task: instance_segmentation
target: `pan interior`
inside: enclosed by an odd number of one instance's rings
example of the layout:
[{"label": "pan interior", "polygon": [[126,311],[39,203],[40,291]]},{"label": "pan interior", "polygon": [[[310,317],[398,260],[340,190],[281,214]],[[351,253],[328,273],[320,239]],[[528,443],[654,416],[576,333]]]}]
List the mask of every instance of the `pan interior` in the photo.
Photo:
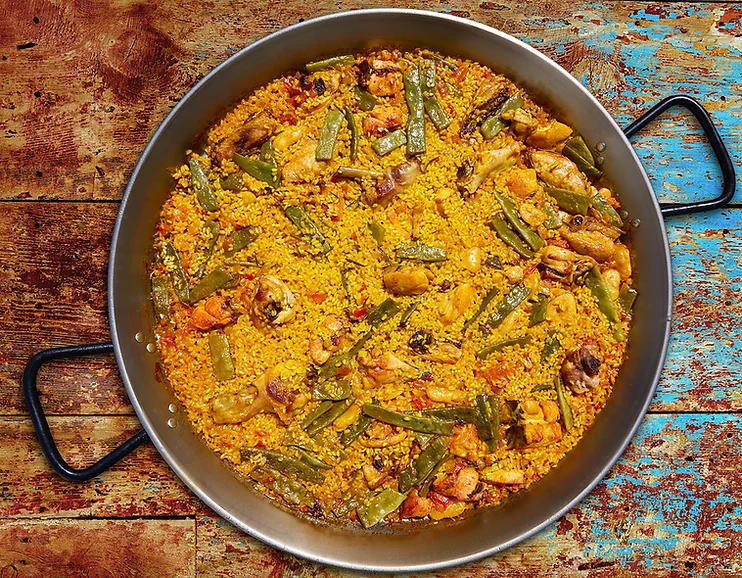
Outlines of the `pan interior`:
[{"label": "pan interior", "polygon": [[[669,332],[671,286],[669,253],[663,223],[647,177],[623,134],[600,104],[562,68],[526,45],[493,29],[465,20],[432,13],[402,10],[373,10],[342,13],[309,21],[278,32],[237,53],[202,80],[167,117],[147,147],[131,177],[115,229],[109,268],[109,302],[111,329],[121,372],[135,410],[161,454],[184,482],[215,511],[240,528],[270,545],[319,562],[366,570],[409,571],[443,567],[481,558],[521,541],[561,516],[600,480],[624,450],[644,414],[655,389],[664,360]],[[226,107],[242,95],[288,70],[320,57],[381,45],[393,45],[403,48],[421,47],[476,60],[505,74],[544,100],[592,143],[606,142],[605,169],[630,214],[642,222],[632,233],[639,294],[626,362],[608,403],[579,445],[543,480],[508,503],[450,525],[431,526],[413,531],[371,534],[318,526],[289,514],[244,487],[185,423],[169,428],[169,404],[176,402],[172,392],[156,380],[158,359],[133,338],[138,332],[153,336],[147,267],[156,220],[171,187],[167,167],[179,164],[193,137]]]}]

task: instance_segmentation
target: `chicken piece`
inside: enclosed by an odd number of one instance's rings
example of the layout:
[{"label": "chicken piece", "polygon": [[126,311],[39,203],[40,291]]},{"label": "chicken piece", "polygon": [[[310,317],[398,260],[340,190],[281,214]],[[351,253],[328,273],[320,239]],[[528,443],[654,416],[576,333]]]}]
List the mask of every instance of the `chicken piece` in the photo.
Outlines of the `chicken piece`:
[{"label": "chicken piece", "polygon": [[318,161],[315,157],[318,141],[311,139],[305,139],[295,146],[295,150],[283,167],[281,173],[283,181],[287,183],[295,183],[310,182],[320,175],[327,163],[324,161]]},{"label": "chicken piece", "polygon": [[563,319],[567,321],[574,319],[577,314],[577,310],[576,301],[573,294],[569,292],[567,292],[555,297],[555,298],[548,302],[546,312],[546,319],[550,321],[555,321],[559,319]]},{"label": "chicken piece", "polygon": [[602,362],[602,358],[596,345],[591,342],[586,342],[580,348],[568,355],[561,367],[561,374],[564,381],[575,394],[581,394],[598,386],[600,382],[599,372]]},{"label": "chicken piece", "polygon": [[283,324],[293,319],[296,313],[296,299],[288,287],[276,277],[268,275],[259,278],[251,310],[251,314],[255,323],[259,325],[278,325]]},{"label": "chicken piece", "polygon": [[376,96],[389,96],[398,93],[403,89],[404,83],[403,74],[398,64],[390,60],[378,58],[372,58],[364,60],[360,63],[361,77],[360,82],[370,93]]},{"label": "chicken piece", "polygon": [[519,205],[518,210],[521,217],[527,224],[534,228],[536,228],[543,224],[546,219],[546,214],[531,203],[526,202]]},{"label": "chicken piece", "polygon": [[398,430],[391,425],[376,421],[371,424],[359,441],[362,446],[375,449],[393,446],[398,444],[405,440],[408,434],[405,430]]},{"label": "chicken piece", "polygon": [[389,474],[391,467],[389,464],[385,464],[382,459],[377,457],[369,464],[362,465],[362,473],[370,490],[376,489],[385,481]]},{"label": "chicken piece", "polygon": [[540,126],[534,130],[526,140],[526,144],[530,147],[542,149],[552,149],[569,138],[573,132],[570,127],[555,120],[551,120],[546,126]]},{"label": "chicken piece", "polygon": [[413,159],[387,170],[384,175],[377,183],[375,187],[364,190],[364,199],[370,205],[380,204],[385,205],[393,198],[414,182],[421,173],[420,165],[417,161]]},{"label": "chicken piece", "polygon": [[433,505],[430,499],[419,496],[417,489],[413,489],[402,504],[400,511],[400,517],[405,519],[414,518],[422,518],[428,516],[431,512]]},{"label": "chicken piece", "polygon": [[506,470],[495,466],[491,466],[482,470],[481,477],[483,481],[500,485],[520,485],[525,484],[525,475],[520,470]]},{"label": "chicken piece", "polygon": [[395,382],[401,378],[403,372],[413,369],[411,365],[403,361],[391,353],[387,353],[375,357],[371,357],[361,354],[358,358],[359,363],[365,368],[368,376],[379,385],[382,385]]},{"label": "chicken piece", "polygon": [[539,402],[535,400],[524,400],[520,405],[522,414],[518,424],[522,427],[526,445],[533,446],[541,446],[556,442],[562,439],[562,428],[558,421],[560,413],[558,407],[555,402],[548,400]]},{"label": "chicken piece", "polygon": [[631,257],[628,248],[624,245],[620,243],[617,243],[614,250],[613,259],[614,267],[619,273],[622,281],[625,281],[631,277],[632,273]]},{"label": "chicken piece", "polygon": [[574,215],[569,221],[570,228],[574,231],[592,231],[600,233],[614,241],[620,237],[623,233],[621,229],[592,216]]},{"label": "chicken piece", "polygon": [[343,338],[349,330],[348,322],[344,319],[333,315],[328,315],[324,320],[322,324],[323,329],[319,334],[311,336],[309,340],[309,351],[311,359],[318,365],[322,365],[329,359],[331,355],[339,349],[343,341]]},{"label": "chicken piece", "polygon": [[212,415],[216,424],[240,423],[250,419],[259,413],[264,412],[275,413],[284,424],[288,422],[288,414],[296,400],[296,395],[289,389],[287,384],[292,372],[285,364],[278,364],[262,374],[256,382],[255,387],[251,387],[234,394],[224,394],[216,397],[212,403]]},{"label": "chicken piece", "polygon": [[603,234],[595,231],[584,231],[564,231],[563,235],[573,249],[578,253],[589,256],[599,262],[603,262],[611,258],[615,250],[616,245],[610,238]]},{"label": "chicken piece", "polygon": [[429,349],[429,351],[423,354],[422,358],[429,361],[448,364],[455,364],[462,358],[463,354],[460,348],[453,343],[444,341],[436,344]]},{"label": "chicken piece", "polygon": [[435,207],[437,212],[442,218],[447,219],[449,215],[446,206],[446,202],[454,193],[453,189],[445,188],[441,188],[436,194],[434,198]]},{"label": "chicken piece", "polygon": [[366,116],[363,122],[363,128],[367,135],[372,136],[382,136],[402,126],[403,124],[403,116],[400,110],[394,107],[387,106],[385,107],[376,107]]},{"label": "chicken piece", "polygon": [[593,258],[580,255],[574,252],[555,245],[547,245],[541,255],[541,260],[545,269],[544,274],[545,278],[553,279],[571,285],[576,278],[591,270],[597,263]]},{"label": "chicken piece", "polygon": [[530,150],[528,157],[531,165],[535,170],[539,177],[549,186],[586,194],[587,188],[587,184],[582,174],[576,164],[566,157],[562,155],[548,151],[536,150]]},{"label": "chicken piece", "polygon": [[483,251],[478,246],[465,250],[463,254],[462,264],[464,268],[473,273],[477,273],[481,268]]},{"label": "chicken piece", "polygon": [[231,310],[228,302],[225,297],[216,295],[209,298],[203,303],[196,306],[191,313],[190,322],[194,327],[203,331],[207,331],[219,327],[227,326],[233,319]]},{"label": "chicken piece", "polygon": [[430,383],[425,388],[426,395],[431,401],[450,404],[453,403],[462,403],[468,400],[467,392],[447,387],[438,384]]},{"label": "chicken piece", "polygon": [[516,135],[522,139],[532,132],[536,130],[538,126],[538,121],[531,114],[531,113],[521,108],[503,113],[501,117],[504,120],[510,121],[510,128]]},{"label": "chicken piece", "polygon": [[242,153],[258,147],[264,143],[273,134],[276,124],[274,120],[265,113],[261,112],[256,116],[251,119],[221,141],[214,150],[214,157],[219,163],[223,160],[232,160],[235,153]]},{"label": "chicken piece", "polygon": [[465,459],[471,462],[475,462],[480,458],[481,446],[475,424],[464,424],[455,426],[448,445],[449,452],[454,455]]},{"label": "chicken piece", "polygon": [[476,291],[473,286],[463,283],[445,295],[438,308],[438,313],[443,323],[449,325],[453,323],[467,311],[472,304],[476,296]]},{"label": "chicken piece", "polygon": [[444,475],[435,480],[432,485],[433,489],[438,493],[463,501],[476,501],[480,496],[483,486],[479,479],[479,474],[475,468],[468,466],[464,466],[462,462],[456,461],[446,462],[443,467]]},{"label": "chicken piece", "polygon": [[524,169],[518,168],[513,168],[507,174],[505,184],[510,192],[517,196],[522,197],[530,196],[535,191],[539,188],[536,171],[531,168]]},{"label": "chicken piece", "polygon": [[464,197],[470,196],[484,183],[486,179],[499,173],[515,164],[520,154],[521,145],[515,141],[511,140],[510,142],[497,148],[484,150],[478,153],[478,159],[473,171],[461,171],[457,172],[457,176],[459,189]]},{"label": "chicken piece", "polygon": [[398,270],[393,267],[386,270],[383,276],[384,287],[391,293],[395,295],[403,296],[420,295],[429,289],[429,279],[425,270],[421,268],[405,267]]},{"label": "chicken piece", "polygon": [[275,151],[283,153],[290,149],[293,145],[301,139],[303,132],[301,128],[297,127],[288,127],[277,134],[273,140],[273,147]]}]

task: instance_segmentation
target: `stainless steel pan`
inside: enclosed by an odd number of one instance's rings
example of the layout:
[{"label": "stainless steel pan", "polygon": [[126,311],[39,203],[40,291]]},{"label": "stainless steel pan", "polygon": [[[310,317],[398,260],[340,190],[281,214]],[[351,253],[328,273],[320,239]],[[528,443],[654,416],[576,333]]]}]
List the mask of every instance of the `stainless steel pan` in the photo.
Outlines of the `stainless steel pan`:
[{"label": "stainless steel pan", "polygon": [[[24,375],[24,392],[43,449],[58,473],[69,480],[82,481],[98,474],[149,437],[172,469],[208,506],[236,526],[272,546],[321,563],[368,570],[407,571],[438,568],[473,561],[512,546],[553,522],[580,501],[606,474],[630,442],[652,398],[664,361],[669,337],[672,293],[669,249],[662,216],[721,207],[733,197],[735,179],[730,159],[706,112],[688,96],[663,101],[624,133],[598,101],[564,69],[526,44],[487,26],[455,17],[413,10],[363,10],[327,16],[289,27],[255,43],[229,58],[198,83],[168,115],[146,148],[134,170],[124,196],[113,237],[108,276],[110,325],[113,343],[45,351],[31,359]],[[548,103],[592,143],[605,142],[605,171],[619,192],[625,209],[642,224],[632,232],[639,297],[626,361],[609,402],[579,445],[545,478],[507,503],[462,521],[403,532],[363,533],[318,526],[289,514],[246,488],[182,420],[174,394],[155,377],[159,356],[146,348],[153,340],[147,266],[155,223],[171,186],[167,167],[180,163],[193,138],[224,108],[246,92],[291,69],[323,56],[389,44],[404,48],[424,47],[478,61],[509,76]],[[125,386],[144,430],[101,461],[83,471],[67,466],[55,446],[36,393],[35,380],[39,366],[48,359],[114,350]],[[725,181],[723,195],[713,201],[660,209],[648,179],[627,137],[674,103],[690,108],[700,121],[719,160]]]}]

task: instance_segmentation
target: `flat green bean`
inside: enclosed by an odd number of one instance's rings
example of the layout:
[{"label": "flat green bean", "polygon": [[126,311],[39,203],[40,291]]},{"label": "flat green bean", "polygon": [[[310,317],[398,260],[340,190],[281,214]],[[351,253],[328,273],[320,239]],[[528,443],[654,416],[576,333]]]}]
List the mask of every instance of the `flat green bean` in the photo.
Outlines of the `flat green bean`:
[{"label": "flat green bean", "polygon": [[490,355],[495,352],[501,351],[507,347],[522,346],[528,345],[531,341],[530,336],[521,336],[521,337],[505,340],[499,342],[485,347],[477,351],[475,355],[480,359],[485,359]]},{"label": "flat green bean", "polygon": [[523,257],[528,258],[532,257],[533,253],[510,228],[500,214],[496,214],[492,219],[490,225],[500,239],[514,250]]},{"label": "flat green bean", "polygon": [[355,117],[349,107],[345,105],[344,110],[344,114],[350,133],[350,160],[356,160],[358,154],[359,138],[359,133]]},{"label": "flat green bean", "polygon": [[493,288],[488,291],[479,307],[472,317],[470,318],[464,323],[462,331],[466,332],[469,327],[482,315],[489,305],[494,298],[499,294],[499,290],[497,288]]},{"label": "flat green bean", "polygon": [[495,312],[487,319],[487,324],[493,328],[498,327],[506,317],[518,307],[530,294],[531,290],[520,282],[511,289],[498,304]]},{"label": "flat green bean", "polygon": [[233,274],[221,267],[217,267],[201,279],[201,280],[190,292],[189,303],[195,303],[207,297],[229,282],[234,280]]},{"label": "flat green bean", "polygon": [[190,292],[186,276],[176,249],[172,243],[168,242],[164,247],[167,259],[172,261],[171,279],[174,291],[182,303],[188,303]]},{"label": "flat green bean", "polygon": [[217,381],[227,381],[235,378],[235,368],[233,363],[227,338],[223,333],[213,332],[209,334],[209,343],[213,373]]},{"label": "flat green bean", "polygon": [[332,159],[340,127],[345,117],[344,113],[340,110],[336,108],[331,108],[328,111],[319,135],[318,143],[315,154],[316,160],[324,161],[328,161]]},{"label": "flat green bean", "polygon": [[524,103],[518,91],[511,96],[490,116],[483,121],[480,127],[480,131],[485,139],[489,139],[493,138],[503,130],[506,126],[505,122],[500,118],[504,113],[510,110],[514,110],[522,107]]},{"label": "flat green bean", "polygon": [[319,472],[313,467],[302,461],[275,451],[265,450],[256,448],[242,447],[240,453],[242,461],[247,461],[253,458],[257,458],[274,469],[282,474],[294,476],[303,480],[315,483],[322,483],[324,480],[324,475]]},{"label": "flat green bean", "polygon": [[352,395],[350,383],[346,380],[341,380],[329,379],[319,382],[313,389],[312,398],[316,400],[328,400],[339,401],[347,399]]},{"label": "flat green bean", "polygon": [[546,313],[548,304],[548,300],[546,296],[542,294],[539,294],[537,303],[534,305],[530,315],[529,322],[529,327],[532,327],[541,323],[546,320]]},{"label": "flat green bean", "polygon": [[384,519],[384,517],[398,509],[406,497],[406,495],[391,489],[384,489],[380,493],[373,497],[365,504],[361,506],[357,509],[358,516],[361,522],[366,529],[373,527]]},{"label": "flat green bean", "polygon": [[419,68],[414,68],[404,73],[404,78],[405,96],[409,111],[408,119],[406,128],[407,144],[407,155],[413,155],[422,154],[426,152],[426,146],[424,116],[424,105]]},{"label": "flat green bean", "polygon": [[226,245],[227,247],[224,252],[226,257],[231,257],[244,248],[253,242],[259,237],[260,233],[259,228],[249,225],[248,226],[235,230],[228,236]]},{"label": "flat green bean", "polygon": [[333,401],[327,400],[321,403],[311,412],[306,416],[302,423],[302,429],[306,430],[310,425],[320,417],[329,411],[333,405]]},{"label": "flat green bean", "polygon": [[291,504],[298,505],[304,502],[308,501],[309,493],[307,489],[299,482],[291,480],[279,472],[269,468],[259,467],[253,469],[249,475],[255,481],[273,490],[285,500]]},{"label": "flat green bean", "polygon": [[391,298],[388,298],[369,312],[366,317],[366,320],[371,327],[376,327],[382,323],[390,319],[397,314],[400,310],[398,303]]},{"label": "flat green bean", "polygon": [[349,408],[355,400],[352,398],[347,398],[349,399],[334,402],[331,408],[325,413],[318,418],[309,426],[306,429],[307,434],[312,437],[329,426]]},{"label": "flat green bean", "polygon": [[210,259],[214,251],[220,230],[220,225],[218,221],[207,221],[204,225],[208,232],[209,239],[205,248],[203,260],[197,271],[197,277],[202,277]]},{"label": "flat green bean", "polygon": [[233,160],[240,168],[258,180],[264,182],[273,188],[279,187],[280,179],[280,170],[271,163],[257,159],[235,154]]},{"label": "flat green bean", "polygon": [[596,299],[599,309],[610,322],[617,323],[619,319],[618,313],[607,286],[598,267],[593,267],[585,277],[585,285],[589,288]]},{"label": "flat green bean", "polygon": [[596,167],[594,158],[592,153],[582,137],[577,135],[569,139],[563,147],[562,154],[574,162],[580,170],[590,177],[597,178],[602,177],[602,172]]},{"label": "flat green bean", "polygon": [[152,276],[150,280],[153,305],[156,318],[158,321],[168,319],[170,314],[169,282],[165,276]]},{"label": "flat green bean", "polygon": [[414,487],[423,482],[432,472],[435,467],[445,455],[447,451],[447,440],[442,437],[436,437],[425,447],[414,461],[409,464],[407,468],[401,472],[398,478],[398,487],[399,491],[406,494]]},{"label": "flat green bean", "polygon": [[549,331],[540,359],[542,364],[548,361],[549,358],[560,349],[561,345],[559,334],[553,331]]},{"label": "flat green bean", "polygon": [[596,193],[590,200],[591,206],[603,216],[608,223],[618,228],[622,228],[624,224],[622,219],[618,213],[603,197]]},{"label": "flat green bean", "polygon": [[371,111],[375,107],[377,102],[376,97],[358,85],[353,91],[354,97],[357,99],[360,110],[367,112]]},{"label": "flat green bean", "polygon": [[572,410],[566,398],[564,387],[561,376],[557,375],[555,382],[555,387],[557,395],[557,400],[566,430],[572,429],[574,423]]},{"label": "flat green bean", "polygon": [[307,72],[312,73],[332,69],[344,68],[355,64],[355,56],[351,55],[340,55],[331,57],[321,60],[308,63],[304,66]]},{"label": "flat green bean", "polygon": [[363,407],[363,412],[367,415],[379,421],[407,429],[424,433],[431,433],[441,435],[451,435],[453,426],[452,422],[442,420],[432,417],[419,416],[402,413],[391,410],[372,403],[366,403]]},{"label": "flat green bean", "polygon": [[558,206],[563,210],[572,214],[578,214],[587,215],[590,203],[590,199],[587,195],[568,190],[551,187],[548,186],[543,189],[556,201]]},{"label": "flat green bean", "polygon": [[373,419],[365,415],[361,415],[357,421],[343,431],[340,437],[341,444],[346,447],[348,446],[365,432],[365,431],[373,421]]},{"label": "flat green bean", "polygon": [[198,200],[203,208],[209,212],[213,212],[219,209],[218,201],[212,189],[207,176],[200,164],[196,159],[191,159],[189,163],[191,179],[191,186],[196,194]]},{"label": "flat green bean", "polygon": [[403,129],[398,129],[374,141],[371,145],[374,150],[378,155],[383,156],[400,147],[407,143],[407,137]]},{"label": "flat green bean", "polygon": [[621,285],[619,293],[618,302],[624,312],[630,312],[636,299],[638,295],[638,292],[627,284],[625,283]]},{"label": "flat green bean", "polygon": [[446,249],[438,247],[425,245],[419,245],[415,246],[405,247],[396,250],[396,255],[399,260],[416,260],[426,262],[440,262],[448,259],[448,253]]},{"label": "flat green bean", "polygon": [[511,200],[495,192],[495,196],[503,211],[505,217],[513,228],[530,247],[534,252],[544,247],[546,244],[543,239],[520,218],[517,208]]},{"label": "flat green bean", "polygon": [[302,237],[311,244],[318,243],[319,255],[325,255],[330,252],[331,248],[326,238],[319,229],[309,215],[306,209],[302,205],[284,206],[284,211],[287,216],[299,231]]}]

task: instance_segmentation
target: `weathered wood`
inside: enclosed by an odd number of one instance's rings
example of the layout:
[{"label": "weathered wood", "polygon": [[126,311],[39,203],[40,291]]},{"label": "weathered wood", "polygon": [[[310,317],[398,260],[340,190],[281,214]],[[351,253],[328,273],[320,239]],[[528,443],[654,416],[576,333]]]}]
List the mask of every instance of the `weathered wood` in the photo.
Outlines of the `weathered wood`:
[{"label": "weathered wood", "polygon": [[[41,348],[109,340],[105,306],[105,277],[111,228],[117,206],[113,204],[54,204],[51,212],[45,203],[6,203],[0,215],[0,248],[7,258],[0,267],[0,282],[6,291],[0,293],[0,316],[7,328],[0,337],[0,403],[5,414],[24,414],[26,410],[20,394],[20,377],[26,360]],[[742,290],[742,263],[739,258],[742,241],[742,210],[732,209],[704,216],[700,215],[672,218],[666,223],[672,246],[675,304],[673,331],[668,359],[652,411],[740,411],[742,403],[736,376],[742,374],[742,359],[735,353],[741,338],[742,306],[739,295]],[[132,413],[112,356],[54,363],[42,371],[40,385],[46,410],[53,414],[128,414]]]},{"label": "weathered wood", "polygon": [[5,578],[78,578],[82,576],[93,578],[113,578],[151,576],[162,578],[185,578],[195,576],[195,524],[192,519],[175,520],[0,520],[0,577]]},{"label": "weathered wood", "polygon": [[[120,199],[125,182],[149,137],[171,107],[201,76],[239,48],[282,27],[329,12],[360,7],[356,0],[324,4],[298,3],[277,5],[267,0],[246,4],[216,3],[205,9],[186,9],[176,0],[147,4],[97,4],[80,6],[46,0],[36,3],[8,2],[0,12],[0,74],[6,80],[0,88],[0,129],[9,153],[7,162],[0,164],[0,198]],[[711,110],[740,165],[742,103],[734,96],[741,92],[742,64],[741,11],[734,3],[702,4],[588,1],[527,3],[505,0],[497,2],[461,1],[454,8],[417,0],[384,2],[362,1],[361,7],[391,6],[441,10],[491,25],[534,45],[578,77],[623,125],[665,96],[683,91],[696,97]],[[673,112],[636,141],[659,194],[671,200],[694,198],[701,190],[710,195],[719,188],[717,170],[695,129],[684,127],[686,115]]]},{"label": "weathered wood", "polygon": [[[162,516],[192,515],[207,509],[177,478],[151,444],[146,443],[102,475],[87,483],[67,483],[55,474],[43,455],[28,417],[0,418],[0,519],[7,518]],[[83,467],[89,465],[116,447],[141,427],[135,417],[58,417],[48,420],[62,454],[73,467]]]},{"label": "weathered wood", "polygon": [[[552,577],[664,577],[694,575],[694,570],[714,570],[714,576],[737,577],[742,570],[742,548],[737,537],[742,525],[742,487],[735,481],[742,452],[737,441],[742,433],[742,419],[738,416],[681,415],[677,416],[651,415],[646,419],[625,455],[602,483],[577,507],[557,522],[526,542],[484,561],[451,571],[415,574],[419,577],[440,576],[466,576],[471,578]],[[247,570],[254,577],[281,576],[334,577],[363,575],[314,565],[273,550],[242,533],[215,516],[197,517],[197,574],[203,577],[240,577]]]}]

